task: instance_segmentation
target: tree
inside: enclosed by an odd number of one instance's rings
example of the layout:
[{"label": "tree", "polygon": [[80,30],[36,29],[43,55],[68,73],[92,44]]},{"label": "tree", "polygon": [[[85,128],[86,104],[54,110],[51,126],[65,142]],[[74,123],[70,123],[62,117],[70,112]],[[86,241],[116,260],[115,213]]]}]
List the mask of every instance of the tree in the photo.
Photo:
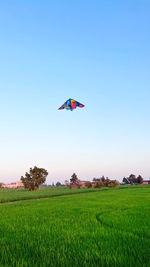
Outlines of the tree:
[{"label": "tree", "polygon": [[70,183],[73,184],[79,184],[79,180],[76,174],[74,172],[72,176],[71,175]]},{"label": "tree", "polygon": [[103,182],[105,182],[105,177],[103,175],[101,178],[102,183]]},{"label": "tree", "polygon": [[56,187],[62,186],[61,185],[61,183],[59,181],[56,183]]},{"label": "tree", "polygon": [[127,184],[131,184],[130,183],[128,179],[124,177],[123,179],[123,183]]},{"label": "tree", "polygon": [[104,184],[107,188],[108,187],[110,180],[109,178],[108,180],[108,176],[105,180]]},{"label": "tree", "polygon": [[101,178],[93,178],[93,182],[97,182],[101,181]]},{"label": "tree", "polygon": [[34,168],[30,168],[30,170],[28,174],[26,171],[25,176],[26,177],[21,176],[21,180],[24,185],[24,187],[30,191],[33,191],[38,189],[39,187],[39,185],[43,184],[46,180],[46,178],[48,174],[47,170],[43,169],[44,168],[39,168],[35,166]]},{"label": "tree", "polygon": [[130,182],[130,184],[135,184],[137,181],[136,176],[133,174],[131,174],[128,179]]},{"label": "tree", "polygon": [[143,183],[143,179],[141,175],[140,174],[137,178],[137,182],[138,184],[142,184]]}]

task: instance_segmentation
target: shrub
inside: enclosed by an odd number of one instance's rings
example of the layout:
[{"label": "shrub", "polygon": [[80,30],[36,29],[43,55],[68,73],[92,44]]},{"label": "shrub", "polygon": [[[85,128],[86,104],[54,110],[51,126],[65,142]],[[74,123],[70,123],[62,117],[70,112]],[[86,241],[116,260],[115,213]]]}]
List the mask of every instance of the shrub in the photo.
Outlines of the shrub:
[{"label": "shrub", "polygon": [[92,187],[92,183],[90,182],[86,182],[86,184],[85,184],[87,188],[91,188]]},{"label": "shrub", "polygon": [[120,183],[115,180],[111,180],[108,185],[110,187],[114,187],[118,185],[120,185],[118,184]]},{"label": "shrub", "polygon": [[103,182],[100,181],[95,183],[95,188],[100,188],[104,186]]}]

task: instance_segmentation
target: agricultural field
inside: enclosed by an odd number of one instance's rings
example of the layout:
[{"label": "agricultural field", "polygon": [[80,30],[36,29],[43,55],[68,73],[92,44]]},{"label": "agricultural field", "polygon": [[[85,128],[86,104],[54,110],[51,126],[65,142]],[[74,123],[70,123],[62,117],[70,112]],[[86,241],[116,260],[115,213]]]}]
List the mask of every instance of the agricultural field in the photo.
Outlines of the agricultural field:
[{"label": "agricultural field", "polygon": [[[44,190],[33,192],[17,191],[5,192],[1,190],[0,195],[1,202],[6,202],[7,198],[4,194],[8,195],[8,200],[18,202],[0,203],[0,266],[73,266],[99,266],[150,267],[150,186],[135,186],[133,187],[125,187],[105,190],[101,189],[89,192],[81,189],[77,189],[78,191],[68,189],[64,189],[53,190],[53,196],[56,194],[58,197],[53,197]],[[21,200],[21,193],[23,199],[29,194],[35,194],[35,199],[30,200]],[[38,199],[38,194],[44,196],[49,198]],[[65,196],[64,190],[67,194]]]},{"label": "agricultural field", "polygon": [[10,202],[14,202],[16,201],[33,199],[48,198],[64,195],[77,194],[83,193],[94,192],[102,190],[108,190],[108,188],[94,188],[80,189],[76,189],[70,190],[67,186],[66,188],[64,187],[47,187],[43,188],[38,189],[40,190],[34,191],[28,191],[25,189],[4,189],[0,188],[0,203]]}]

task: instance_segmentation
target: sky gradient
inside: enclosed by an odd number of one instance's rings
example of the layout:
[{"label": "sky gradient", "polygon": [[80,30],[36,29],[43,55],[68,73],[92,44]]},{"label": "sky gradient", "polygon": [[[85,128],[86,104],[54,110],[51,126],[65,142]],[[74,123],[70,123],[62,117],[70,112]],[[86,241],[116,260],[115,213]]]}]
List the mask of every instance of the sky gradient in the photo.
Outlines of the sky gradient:
[{"label": "sky gradient", "polygon": [[[0,135],[0,182],[11,182],[19,180],[21,176],[32,167],[36,165],[47,169],[49,173],[47,184],[68,179],[75,171],[80,179],[90,179],[103,175],[121,180],[132,173],[140,174],[146,178],[150,178],[150,43],[150,21],[149,17],[150,11],[150,1],[139,0],[133,1],[90,1],[86,0],[78,1],[5,1],[0,3],[0,57],[0,116],[1,120]],[[58,109],[68,98],[73,98],[84,104],[86,108],[76,110],[72,112]]]}]

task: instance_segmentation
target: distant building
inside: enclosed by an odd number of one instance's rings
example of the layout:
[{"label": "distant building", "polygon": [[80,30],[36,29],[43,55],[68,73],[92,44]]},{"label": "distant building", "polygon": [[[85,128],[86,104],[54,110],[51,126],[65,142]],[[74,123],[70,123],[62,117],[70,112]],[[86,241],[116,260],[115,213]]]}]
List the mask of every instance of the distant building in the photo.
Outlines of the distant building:
[{"label": "distant building", "polygon": [[24,184],[23,183],[19,181],[20,182],[16,182],[16,186],[19,187],[24,187]]},{"label": "distant building", "polygon": [[12,183],[8,184],[2,184],[2,188],[12,188],[10,189],[17,188],[23,188],[24,186],[24,184],[23,183],[19,181],[19,182]]},{"label": "distant building", "polygon": [[82,188],[86,188],[86,184],[90,181],[79,181],[79,183],[81,187]]},{"label": "distant building", "polygon": [[142,184],[150,184],[150,180],[143,180]]},{"label": "distant building", "polygon": [[71,189],[75,189],[79,188],[78,184],[72,184],[70,185]]},{"label": "distant building", "polygon": [[71,189],[83,188],[87,188],[87,184],[90,183],[91,183],[91,187],[95,187],[95,183],[94,182],[86,181],[79,181],[79,183],[77,184],[70,184]]},{"label": "distant building", "polygon": [[69,186],[70,185],[69,181],[65,180],[64,185],[65,186]]}]

